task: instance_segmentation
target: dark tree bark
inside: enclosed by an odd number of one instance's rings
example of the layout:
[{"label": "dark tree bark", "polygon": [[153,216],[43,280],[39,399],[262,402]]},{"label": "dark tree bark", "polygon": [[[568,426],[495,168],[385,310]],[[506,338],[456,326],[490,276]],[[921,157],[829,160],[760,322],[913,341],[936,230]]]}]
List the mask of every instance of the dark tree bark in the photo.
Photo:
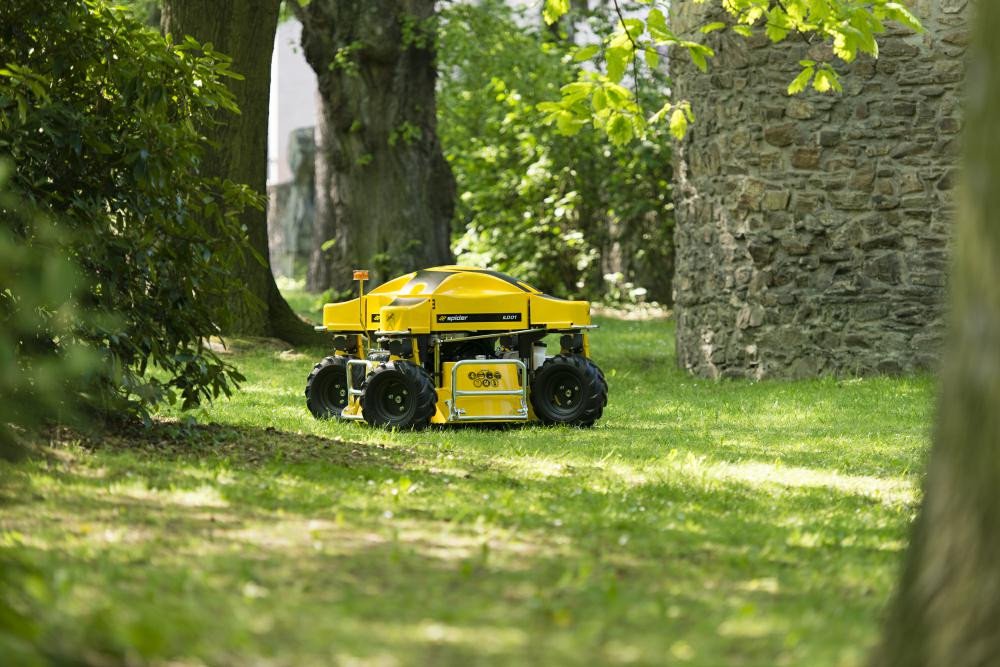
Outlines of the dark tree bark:
[{"label": "dark tree bark", "polygon": [[[218,147],[205,158],[206,173],[246,184],[259,193],[266,192],[267,142],[271,64],[280,0],[163,0],[161,27],[164,33],[171,33],[178,41],[188,34],[203,43],[211,42],[216,50],[233,58],[232,69],[245,78],[227,82],[235,97],[242,114],[220,113],[220,124],[204,130]],[[243,213],[243,222],[247,227],[250,245],[263,262],[248,251],[242,269],[244,281],[253,298],[248,307],[241,307],[237,299],[220,307],[237,310],[227,312],[227,333],[274,336],[296,344],[317,342],[317,337],[310,327],[293,312],[276,287],[269,262],[266,211],[248,210]]]},{"label": "dark tree bark", "polygon": [[[292,4],[303,25],[303,52],[318,76],[322,110],[318,131],[316,249],[312,258],[307,285],[312,290],[332,288],[343,291],[351,289],[351,268],[371,268],[373,284],[405,272],[451,261],[450,233],[455,187],[451,171],[443,156],[436,130],[434,0],[371,0],[363,3],[345,0],[313,0],[304,7]],[[325,252],[321,244],[332,240]]]},{"label": "dark tree bark", "polygon": [[963,202],[958,217],[951,334],[942,372],[940,400],[922,507],[915,525],[899,591],[889,612],[882,641],[871,664],[898,667],[968,667],[1000,664],[1000,186],[1000,43],[1000,2],[979,2],[976,43],[969,61]]}]

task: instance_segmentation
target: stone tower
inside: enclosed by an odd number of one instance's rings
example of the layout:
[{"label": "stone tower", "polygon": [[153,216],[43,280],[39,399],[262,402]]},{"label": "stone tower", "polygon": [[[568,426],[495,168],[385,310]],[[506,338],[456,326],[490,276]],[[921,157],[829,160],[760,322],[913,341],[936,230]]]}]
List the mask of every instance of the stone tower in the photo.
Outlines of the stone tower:
[{"label": "stone tower", "polygon": [[[942,339],[951,223],[958,156],[963,69],[969,9],[967,0],[918,0],[912,7],[927,30],[918,36],[893,26],[882,36],[879,60],[861,56],[853,65],[838,64],[845,90],[838,96],[808,91],[792,98],[784,92],[803,59],[830,60],[825,47],[792,35],[781,45],[771,45],[764,36],[745,39],[725,30],[705,37],[717,54],[704,75],[692,66],[686,53],[673,53],[674,97],[691,101],[698,119],[675,153],[676,256],[675,295],[678,361],[696,375],[711,377],[806,377],[826,373],[844,374],[897,373],[934,367]],[[713,3],[674,2],[672,12],[674,32],[690,36],[706,21],[727,20]]]}]

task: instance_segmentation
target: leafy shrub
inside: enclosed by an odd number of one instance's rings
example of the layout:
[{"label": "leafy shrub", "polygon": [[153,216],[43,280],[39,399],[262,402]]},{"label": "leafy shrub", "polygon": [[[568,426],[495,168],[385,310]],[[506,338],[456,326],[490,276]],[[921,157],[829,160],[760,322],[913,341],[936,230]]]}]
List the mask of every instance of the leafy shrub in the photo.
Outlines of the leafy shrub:
[{"label": "leafy shrub", "polygon": [[[457,181],[459,195],[455,232],[458,260],[508,271],[553,294],[607,299],[622,292],[616,285],[631,282],[633,292],[658,301],[669,302],[672,270],[672,218],[670,214],[670,145],[665,129],[653,128],[644,140],[622,147],[613,145],[604,132],[585,126],[574,137],[564,136],[559,125],[547,126],[538,105],[559,98],[561,87],[576,80],[581,65],[573,57],[577,49],[573,42],[540,26],[540,20],[499,0],[488,0],[475,4],[454,4],[443,11],[439,48],[439,134]],[[647,75],[638,82],[643,98],[660,105],[667,83],[661,75]],[[610,17],[599,11],[591,17],[592,30],[606,31]]]},{"label": "leafy shrub", "polygon": [[[203,339],[220,331],[218,304],[240,299],[245,292],[232,270],[246,237],[237,217],[245,206],[262,204],[245,186],[200,176],[207,141],[198,130],[237,110],[220,77],[230,76],[228,59],[190,40],[175,46],[125,13],[98,0],[9,0],[0,5],[0,157],[6,155],[15,166],[10,185],[15,196],[45,211],[66,226],[69,235],[55,243],[62,254],[77,264],[88,284],[80,305],[93,316],[75,321],[72,338],[100,353],[103,371],[92,375],[86,396],[89,404],[107,413],[143,412],[154,402],[180,399],[185,407],[229,391],[242,376],[202,344]],[[30,252],[52,243],[36,227],[22,222],[9,223],[5,238]],[[52,329],[40,335],[48,346],[63,347],[67,340]],[[0,216],[8,220],[9,212],[0,205]]]},{"label": "leafy shrub", "polygon": [[[82,402],[81,392],[87,375],[95,366],[93,355],[83,346],[71,343],[73,329],[80,317],[75,299],[81,280],[76,268],[63,251],[61,230],[40,217],[37,211],[16,200],[5,188],[11,169],[9,163],[0,162],[0,206],[6,225],[0,229],[0,458],[14,458],[24,450],[17,434],[52,416],[70,417],[74,407]],[[32,243],[28,248],[11,232],[14,228],[31,231]]]}]

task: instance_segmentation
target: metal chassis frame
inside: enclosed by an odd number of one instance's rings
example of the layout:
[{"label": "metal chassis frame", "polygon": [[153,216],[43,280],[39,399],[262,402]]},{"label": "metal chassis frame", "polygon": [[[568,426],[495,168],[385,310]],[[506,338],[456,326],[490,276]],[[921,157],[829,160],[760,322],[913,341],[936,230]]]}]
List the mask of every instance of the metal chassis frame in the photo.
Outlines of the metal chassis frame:
[{"label": "metal chassis frame", "polygon": [[[348,391],[348,406],[351,402],[351,397],[356,397],[360,398],[362,391],[353,387],[351,370],[352,366],[362,365],[365,369],[365,373],[366,377],[369,361],[362,359],[349,359],[345,368]],[[353,415],[342,415],[341,418],[345,420],[363,420],[364,416],[359,414]]]},{"label": "metal chassis frame", "polygon": [[[465,359],[456,362],[452,369],[451,399],[446,401],[448,409],[448,421],[528,421],[528,368],[520,359]],[[462,365],[515,365],[521,373],[522,385],[521,390],[457,390],[457,372]],[[464,410],[457,407],[457,398],[466,396],[521,396],[521,407],[512,415],[488,415],[466,416]],[[502,331],[451,338],[432,337],[431,343],[434,350],[434,366],[439,385],[442,379],[440,376],[440,348],[442,344],[533,333],[543,333],[550,334],[595,329],[599,325],[579,325],[563,329],[534,328],[510,331]],[[346,379],[348,390],[349,406],[353,397],[355,402],[361,398],[362,390],[353,388],[351,368],[358,365],[364,367],[366,377],[370,361],[366,359],[349,359],[345,368]],[[373,333],[383,336],[413,336],[411,331],[379,331]],[[341,415],[342,420],[363,420],[364,416],[360,415]],[[315,326],[316,331],[328,331],[326,327]]]}]

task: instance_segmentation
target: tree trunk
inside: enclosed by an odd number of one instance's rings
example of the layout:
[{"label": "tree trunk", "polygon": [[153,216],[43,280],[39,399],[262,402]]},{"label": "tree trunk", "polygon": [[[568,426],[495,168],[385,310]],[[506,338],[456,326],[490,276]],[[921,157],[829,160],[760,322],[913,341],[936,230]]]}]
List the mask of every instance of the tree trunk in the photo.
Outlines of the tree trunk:
[{"label": "tree trunk", "polygon": [[322,107],[317,140],[317,236],[307,284],[310,289],[351,290],[351,268],[370,268],[373,284],[413,270],[451,261],[450,228],[454,205],[454,181],[436,133],[434,0],[373,0],[362,3],[339,0],[313,0],[304,7],[292,5],[303,24],[303,52],[318,76]]},{"label": "tree trunk", "polygon": [[[234,94],[242,114],[219,113],[220,124],[203,130],[218,147],[205,158],[205,173],[248,185],[258,193],[266,193],[267,141],[271,64],[280,0],[163,0],[161,27],[164,33],[171,33],[178,42],[187,34],[203,43],[211,42],[215,50],[233,57],[232,69],[244,76],[243,80],[230,79],[227,83]],[[243,213],[242,220],[248,230],[249,244],[253,251],[245,253],[242,271],[244,282],[253,298],[247,307],[240,307],[239,300],[219,306],[237,310],[226,312],[227,333],[273,336],[298,344],[317,342],[317,337],[310,327],[293,312],[276,287],[269,261],[266,212],[250,209]]]},{"label": "tree trunk", "polygon": [[951,334],[942,372],[940,400],[922,507],[914,529],[899,591],[889,611],[882,642],[873,656],[873,665],[970,667],[1000,664],[1000,417],[1000,187],[1000,123],[1000,39],[1000,3],[980,1],[975,45],[969,61],[964,190],[957,224],[956,265],[954,273]]}]

